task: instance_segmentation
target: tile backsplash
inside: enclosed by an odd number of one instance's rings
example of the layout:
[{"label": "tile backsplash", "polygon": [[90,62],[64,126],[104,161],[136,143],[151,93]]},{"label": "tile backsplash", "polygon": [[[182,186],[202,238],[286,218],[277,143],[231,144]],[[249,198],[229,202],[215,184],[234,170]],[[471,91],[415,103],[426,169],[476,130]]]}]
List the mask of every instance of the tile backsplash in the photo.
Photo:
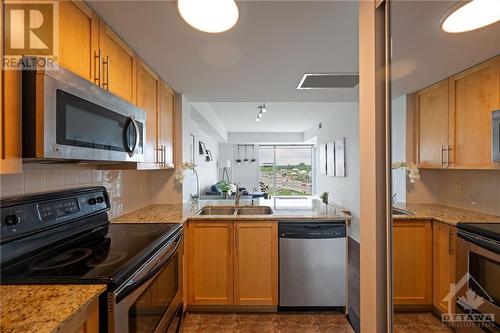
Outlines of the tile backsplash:
[{"label": "tile backsplash", "polygon": [[93,165],[49,164],[39,165],[29,164],[24,166],[23,174],[7,175],[0,176],[0,197],[6,197],[16,195],[65,189],[92,186],[102,186],[106,187],[110,197],[111,204],[110,217],[115,217],[136,209],[143,207],[151,202],[151,194],[148,190],[150,173],[142,171],[99,170]]},{"label": "tile backsplash", "polygon": [[420,170],[421,178],[419,182],[413,185],[407,187],[407,202],[420,203],[438,203],[455,207],[458,207],[500,216],[500,170]]}]

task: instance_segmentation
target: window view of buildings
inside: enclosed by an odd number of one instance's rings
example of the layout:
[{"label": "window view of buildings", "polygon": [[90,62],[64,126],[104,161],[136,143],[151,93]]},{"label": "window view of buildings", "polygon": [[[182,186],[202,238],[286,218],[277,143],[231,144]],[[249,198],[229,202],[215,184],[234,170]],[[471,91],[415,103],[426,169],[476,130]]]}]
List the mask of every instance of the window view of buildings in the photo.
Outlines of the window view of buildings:
[{"label": "window view of buildings", "polygon": [[313,147],[301,145],[299,146],[261,146],[260,151],[260,183],[261,191],[277,196],[300,196],[312,194],[312,173]]}]

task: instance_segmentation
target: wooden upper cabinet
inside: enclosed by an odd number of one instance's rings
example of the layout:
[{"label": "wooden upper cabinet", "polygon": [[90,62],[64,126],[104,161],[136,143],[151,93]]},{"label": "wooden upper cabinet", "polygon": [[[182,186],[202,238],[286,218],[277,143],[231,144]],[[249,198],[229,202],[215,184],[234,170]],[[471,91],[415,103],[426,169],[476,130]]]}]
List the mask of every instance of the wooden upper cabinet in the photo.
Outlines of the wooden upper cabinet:
[{"label": "wooden upper cabinet", "polygon": [[[443,313],[448,313],[448,304],[444,299],[450,291],[450,284],[455,282],[455,254],[456,230],[455,228],[435,221],[433,224],[433,306]],[[452,300],[452,309],[454,309],[454,303]]]},{"label": "wooden upper cabinet", "polygon": [[393,261],[394,301],[395,305],[402,307],[406,305],[432,305],[432,221],[395,221],[393,225]]},{"label": "wooden upper cabinet", "polygon": [[197,222],[188,224],[188,250],[189,256],[188,260],[189,284],[189,303],[193,305],[228,305],[233,303],[233,262],[232,239],[232,222],[209,222],[205,223]]},{"label": "wooden upper cabinet", "polygon": [[134,52],[104,21],[100,20],[100,34],[99,43],[101,52],[102,62],[101,68],[102,74],[101,86],[113,93],[123,98],[133,104],[136,104],[136,57]]},{"label": "wooden upper cabinet", "polygon": [[416,93],[416,125],[415,129],[416,157],[417,164],[422,168],[491,169],[499,169],[500,165],[492,162],[492,111],[500,109],[500,55],[496,57],[473,67]]},{"label": "wooden upper cabinet", "polygon": [[99,47],[98,43],[99,35],[99,17],[86,4],[80,1],[59,1],[59,63],[73,72],[90,81],[94,82],[99,85],[100,69]]},{"label": "wooden upper cabinet", "polygon": [[144,163],[159,163],[157,139],[158,134],[157,130],[158,106],[158,78],[154,72],[148,67],[144,63],[140,62],[138,69],[137,101],[137,106],[146,112],[146,140],[144,158]]},{"label": "wooden upper cabinet", "polygon": [[452,160],[452,166],[456,168],[487,168],[492,167],[492,149],[491,145],[492,129],[492,111],[499,109],[500,105],[500,55],[492,59],[454,76],[449,79],[450,91],[450,130],[449,141],[453,148],[451,152]]},{"label": "wooden upper cabinet", "polygon": [[419,167],[427,167],[436,168],[447,167],[446,161],[448,156],[443,155],[447,153],[448,147],[448,80],[444,80],[434,85],[420,91],[416,93],[416,121],[417,127],[416,136],[417,150],[417,163]]},{"label": "wooden upper cabinet", "polygon": [[277,305],[278,301],[278,244],[277,222],[245,222],[243,223],[235,223],[234,234],[234,254],[234,303],[238,305]]},{"label": "wooden upper cabinet", "polygon": [[159,92],[160,96],[158,118],[158,145],[164,149],[160,152],[163,154],[163,162],[166,167],[174,167],[174,121],[175,99],[175,95],[172,89],[163,82],[159,82]]},{"label": "wooden upper cabinet", "polygon": [[[22,128],[21,97],[21,71],[2,70],[0,73],[0,108],[1,112],[0,119],[0,174],[22,173],[22,137],[21,133]],[[0,34],[3,41],[3,3],[0,6]],[[3,58],[3,48],[0,46],[0,58]]]}]

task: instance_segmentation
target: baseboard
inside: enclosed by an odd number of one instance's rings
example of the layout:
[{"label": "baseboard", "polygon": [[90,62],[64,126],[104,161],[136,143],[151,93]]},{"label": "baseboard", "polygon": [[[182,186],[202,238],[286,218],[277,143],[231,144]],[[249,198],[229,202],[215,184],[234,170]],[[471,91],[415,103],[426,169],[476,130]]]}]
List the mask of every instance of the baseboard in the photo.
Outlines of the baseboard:
[{"label": "baseboard", "polygon": [[412,304],[410,305],[404,304],[400,304],[398,305],[394,305],[394,311],[395,313],[414,312],[433,312],[434,308],[432,304],[428,304],[416,305]]},{"label": "baseboard", "polygon": [[356,333],[360,333],[360,319],[358,314],[352,308],[349,311],[349,315],[348,313],[347,318],[353,329]]},{"label": "baseboard", "polygon": [[191,312],[277,312],[277,306],[271,306],[263,305],[265,306],[245,305],[188,305],[186,311]]}]

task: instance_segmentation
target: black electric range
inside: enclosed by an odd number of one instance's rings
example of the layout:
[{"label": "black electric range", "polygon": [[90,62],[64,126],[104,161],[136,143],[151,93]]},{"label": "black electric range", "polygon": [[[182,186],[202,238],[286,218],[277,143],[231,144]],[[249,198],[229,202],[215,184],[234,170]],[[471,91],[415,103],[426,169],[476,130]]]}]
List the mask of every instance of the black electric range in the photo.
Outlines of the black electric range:
[{"label": "black electric range", "polygon": [[471,242],[486,248],[496,253],[500,253],[500,222],[484,223],[472,223],[462,222],[457,224],[458,234],[459,237],[466,239]]},{"label": "black electric range", "polygon": [[[181,264],[183,234],[181,224],[146,224],[138,223],[110,224],[107,213],[111,205],[105,187],[92,187],[1,199],[0,204],[1,235],[0,240],[0,278],[2,284],[107,284],[107,290],[100,299],[100,330],[104,332],[126,332],[133,329],[133,325],[142,320],[148,320],[156,324],[155,328],[163,330],[172,322],[179,323],[174,319],[182,309]],[[156,297],[162,300],[152,304],[148,311],[138,310],[141,299],[151,294],[154,289]],[[140,319],[146,316],[154,319]]]}]

